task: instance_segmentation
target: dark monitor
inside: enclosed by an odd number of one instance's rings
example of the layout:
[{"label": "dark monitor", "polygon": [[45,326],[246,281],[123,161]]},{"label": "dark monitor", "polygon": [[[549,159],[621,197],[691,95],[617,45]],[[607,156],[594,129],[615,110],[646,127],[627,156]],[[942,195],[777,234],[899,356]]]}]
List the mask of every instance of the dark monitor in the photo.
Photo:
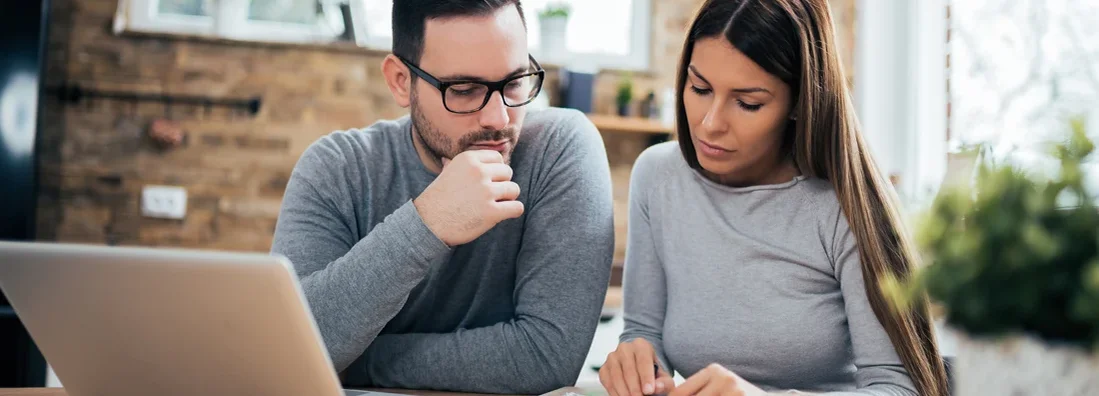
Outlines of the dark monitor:
[{"label": "dark monitor", "polygon": [[[0,240],[28,241],[35,239],[36,185],[36,141],[43,116],[41,102],[43,88],[49,7],[49,0],[4,1],[4,11],[0,13],[0,126]],[[46,377],[46,364],[5,298],[0,295],[0,387],[17,387],[44,386]]]}]

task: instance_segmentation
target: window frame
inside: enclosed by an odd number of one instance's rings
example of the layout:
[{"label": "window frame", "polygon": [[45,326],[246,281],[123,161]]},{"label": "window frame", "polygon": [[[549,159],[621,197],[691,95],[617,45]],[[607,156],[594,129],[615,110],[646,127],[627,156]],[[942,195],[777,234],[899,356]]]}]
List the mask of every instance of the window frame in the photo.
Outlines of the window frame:
[{"label": "window frame", "polygon": [[[214,16],[199,16],[164,14],[158,14],[160,0],[121,0],[113,24],[114,33],[133,32],[193,36],[203,36],[230,40],[277,43],[312,44],[334,42],[340,34],[318,34],[315,26],[306,26],[302,24],[268,21],[244,19],[234,23],[238,26],[230,37],[216,31]],[[332,7],[331,3],[324,7]],[[338,12],[338,7],[332,10]]]},{"label": "window frame", "polygon": [[[652,0],[631,0],[630,48],[626,55],[618,55],[594,53],[578,53],[570,52],[564,57],[555,56],[540,49],[532,49],[531,54],[545,65],[571,66],[575,65],[586,68],[624,70],[633,71],[647,71],[651,66],[652,24]],[[351,1],[351,10],[354,20],[356,44],[367,49],[389,52],[392,47],[392,37],[369,35],[363,1]],[[523,11],[528,20],[538,17],[535,10],[527,9]]]},{"label": "window frame", "polygon": [[[321,44],[335,41],[338,35],[318,36],[314,29],[298,24],[251,20],[238,21],[241,27],[229,38],[218,33],[212,16],[196,16],[161,14],[157,12],[160,0],[121,0],[114,22],[114,33],[133,32],[195,36],[244,41],[301,44]],[[651,67],[652,23],[652,0],[631,0],[630,48],[626,55],[570,52],[563,57],[555,56],[539,49],[532,49],[531,54],[541,60],[542,64],[586,68],[637,71],[646,71]],[[369,35],[364,1],[352,1],[348,4],[352,15],[355,44],[365,49],[390,53],[392,46],[392,37]],[[527,9],[527,18],[537,18],[537,13]]]},{"label": "window frame", "polygon": [[856,32],[854,101],[864,136],[884,177],[900,176],[897,192],[908,209],[922,209],[935,197],[946,175],[948,150],[947,132],[948,124],[947,66],[947,5],[950,0],[922,0],[914,2],[860,2],[857,8],[858,27]]},{"label": "window frame", "polygon": [[[533,55],[539,59],[545,64],[570,65],[583,62],[580,66],[607,69],[637,71],[649,70],[651,63],[650,55],[652,43],[652,0],[631,0],[630,48],[626,55],[620,55],[593,53],[576,53],[569,51],[565,58],[558,58],[545,53],[540,49],[532,50]],[[527,11],[527,18],[537,18],[537,12]]]}]

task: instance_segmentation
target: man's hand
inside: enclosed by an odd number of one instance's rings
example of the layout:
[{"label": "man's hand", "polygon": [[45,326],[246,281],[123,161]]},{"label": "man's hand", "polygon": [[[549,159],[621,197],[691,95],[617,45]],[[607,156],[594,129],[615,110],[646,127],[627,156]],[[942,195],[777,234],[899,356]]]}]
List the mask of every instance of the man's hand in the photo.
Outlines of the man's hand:
[{"label": "man's hand", "polygon": [[684,383],[670,392],[668,396],[762,396],[767,394],[759,388],[718,364],[712,364],[687,379]]},{"label": "man's hand", "polygon": [[479,237],[503,220],[520,217],[524,211],[524,205],[516,200],[520,193],[519,185],[511,181],[512,168],[504,163],[502,155],[498,151],[477,150],[462,152],[449,161],[444,160],[443,172],[412,202],[427,226],[442,242],[451,247],[467,243]]},{"label": "man's hand", "polygon": [[654,349],[650,343],[644,339],[638,338],[628,342],[620,343],[615,351],[609,354],[606,361],[600,370],[599,375],[602,384],[610,396],[636,396],[664,394],[670,391],[675,387],[673,378],[662,369],[658,369],[659,365]]}]

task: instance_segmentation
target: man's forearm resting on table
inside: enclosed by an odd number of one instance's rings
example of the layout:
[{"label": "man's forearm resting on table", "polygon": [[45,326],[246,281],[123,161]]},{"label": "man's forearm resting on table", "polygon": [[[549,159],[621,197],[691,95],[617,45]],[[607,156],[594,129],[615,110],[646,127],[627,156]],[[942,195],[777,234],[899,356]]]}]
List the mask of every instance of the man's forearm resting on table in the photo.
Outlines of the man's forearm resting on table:
[{"label": "man's forearm resting on table", "polygon": [[357,361],[348,369],[347,384],[354,386],[369,384],[380,387],[421,389],[430,388],[469,392],[540,394],[573,384],[585,358],[587,342],[575,336],[557,331],[547,322],[535,319],[519,319],[487,327],[442,334],[387,334],[378,336],[361,359]]},{"label": "man's forearm resting on table", "polygon": [[[366,349],[385,325],[401,310],[411,291],[425,277],[430,261],[448,253],[448,248],[433,237],[420,220],[411,203],[407,203],[388,217],[338,259],[326,264],[304,263],[298,268],[313,267],[323,268],[301,276],[301,284],[335,367],[340,372]],[[305,257],[299,257],[298,261],[310,261]]]}]

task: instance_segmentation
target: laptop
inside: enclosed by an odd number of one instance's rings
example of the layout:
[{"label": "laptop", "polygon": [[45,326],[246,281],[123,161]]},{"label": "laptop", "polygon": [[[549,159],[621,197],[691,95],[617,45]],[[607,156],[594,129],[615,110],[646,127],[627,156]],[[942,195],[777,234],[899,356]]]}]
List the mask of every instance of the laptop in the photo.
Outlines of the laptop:
[{"label": "laptop", "polygon": [[283,257],[259,254],[47,243],[0,242],[0,288],[70,396],[114,395],[118,396],[237,395],[302,396],[387,395],[383,393],[342,389],[291,264]]}]

